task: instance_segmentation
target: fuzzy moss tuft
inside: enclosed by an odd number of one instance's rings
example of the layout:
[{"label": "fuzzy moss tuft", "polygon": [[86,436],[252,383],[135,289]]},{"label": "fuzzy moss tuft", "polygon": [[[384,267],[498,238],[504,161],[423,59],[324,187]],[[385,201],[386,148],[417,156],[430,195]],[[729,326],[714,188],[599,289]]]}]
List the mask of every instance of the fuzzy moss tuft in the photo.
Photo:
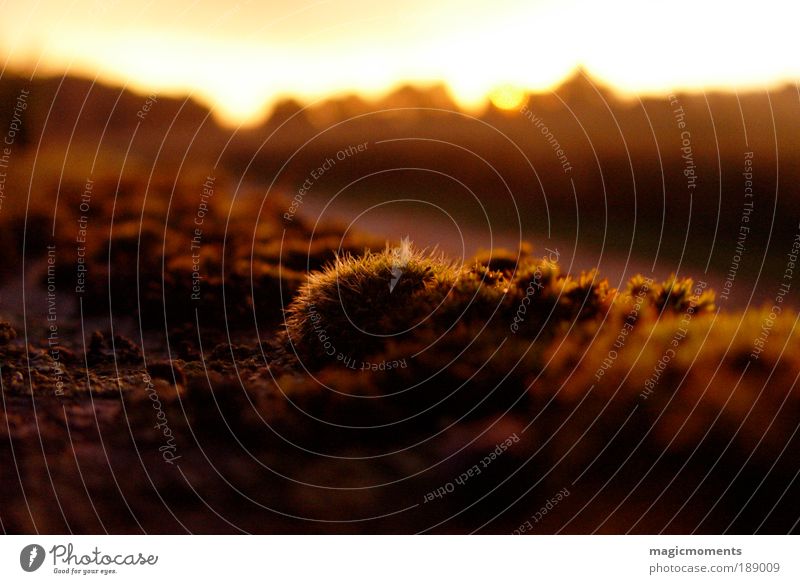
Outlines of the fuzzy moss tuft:
[{"label": "fuzzy moss tuft", "polygon": [[637,297],[655,315],[681,314],[693,306],[696,314],[713,310],[713,293],[696,285],[692,280],[672,277],[660,285],[640,276],[634,277],[624,291],[615,290],[593,270],[574,277],[561,273],[558,263],[550,255],[536,259],[527,248],[520,255],[507,253],[489,259],[485,254],[460,267],[439,253],[415,249],[406,239],[397,248],[388,246],[381,252],[366,251],[363,255],[342,254],[321,271],[312,273],[287,309],[284,346],[289,354],[296,355],[307,368],[318,369],[332,363],[391,353],[395,358],[415,354],[433,344],[467,346],[480,336],[491,341],[488,351],[506,336],[520,344],[520,353],[534,340],[546,342],[556,334],[565,332],[577,322],[599,321],[611,311],[626,312]]},{"label": "fuzzy moss tuft", "polygon": [[398,248],[389,247],[378,253],[367,250],[360,258],[348,253],[338,257],[321,271],[312,273],[287,310],[286,321],[288,339],[298,352],[307,356],[322,358],[336,347],[351,354],[365,355],[375,349],[385,338],[399,335],[419,325],[446,297],[459,280],[460,270],[441,254],[414,249],[410,242],[404,240]]}]

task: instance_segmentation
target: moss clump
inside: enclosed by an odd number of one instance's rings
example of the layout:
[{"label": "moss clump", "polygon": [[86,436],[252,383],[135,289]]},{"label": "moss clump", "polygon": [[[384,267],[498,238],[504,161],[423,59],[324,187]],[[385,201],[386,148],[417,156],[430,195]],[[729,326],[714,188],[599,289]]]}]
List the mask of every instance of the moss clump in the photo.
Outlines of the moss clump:
[{"label": "moss clump", "polygon": [[652,301],[659,312],[685,313],[691,308],[695,313],[712,312],[715,307],[715,293],[705,288],[705,284],[697,283],[691,278],[678,279],[673,273],[666,281],[651,288],[650,293]]},{"label": "moss clump", "polygon": [[[296,407],[318,418],[344,425],[391,424],[414,418],[413,428],[407,436],[425,436],[455,420],[476,421],[507,414],[524,420],[537,419],[545,436],[557,431],[565,416],[582,401],[586,409],[579,417],[589,425],[603,413],[602,435],[613,435],[634,404],[640,404],[644,413],[668,404],[677,412],[682,401],[671,400],[682,378],[698,379],[691,390],[708,386],[706,375],[716,368],[697,368],[692,365],[697,356],[714,359],[733,334],[713,324],[714,294],[701,282],[671,276],[661,283],[641,275],[633,277],[621,291],[613,288],[593,270],[576,276],[563,274],[553,256],[510,255],[488,266],[485,257],[459,267],[440,256],[411,250],[408,268],[392,292],[389,286],[397,248],[387,247],[383,252],[344,256],[321,271],[311,274],[287,311],[285,344],[291,354],[279,384]],[[727,376],[713,385],[717,413],[731,393]],[[358,365],[365,362],[372,364],[402,363],[401,367],[375,371]],[[738,333],[747,344],[755,327]],[[314,371],[314,380],[295,373],[304,369]],[[332,436],[312,438],[326,443]]]},{"label": "moss clump", "polygon": [[407,240],[397,248],[386,247],[384,251],[376,253],[367,250],[360,258],[348,253],[339,256],[322,271],[312,273],[287,310],[286,323],[288,349],[313,360],[332,357],[344,351],[350,356],[363,356],[377,350],[388,338],[404,336],[428,318],[459,283],[461,270],[439,254],[414,249]]},{"label": "moss clump", "polygon": [[15,329],[7,322],[0,322],[0,346],[4,346],[7,345],[16,338],[17,334]]},{"label": "moss clump", "polygon": [[[417,250],[407,241],[377,253],[366,251],[360,258],[349,254],[339,257],[322,271],[312,273],[287,309],[285,348],[308,368],[318,369],[337,361],[387,354],[396,359],[423,351],[430,346],[482,346],[485,339],[492,339],[484,349],[490,353],[504,337],[519,339],[520,350],[513,353],[524,353],[532,340],[548,341],[557,331],[565,331],[573,321],[600,319],[612,306],[616,297],[629,297],[631,292],[619,293],[593,271],[574,277],[561,273],[558,264],[550,257],[535,258],[528,251],[515,257],[510,252],[491,259],[479,258],[469,265],[458,266],[440,254]],[[659,297],[654,291],[649,297],[649,303],[655,306]],[[482,353],[474,361],[482,362]],[[672,287],[686,285],[680,281]]]}]

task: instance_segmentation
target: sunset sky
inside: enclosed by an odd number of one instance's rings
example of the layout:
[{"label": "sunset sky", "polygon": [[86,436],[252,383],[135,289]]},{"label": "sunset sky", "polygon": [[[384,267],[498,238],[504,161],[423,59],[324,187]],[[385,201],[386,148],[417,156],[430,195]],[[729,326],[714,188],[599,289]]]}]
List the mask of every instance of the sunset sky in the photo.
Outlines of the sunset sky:
[{"label": "sunset sky", "polygon": [[763,0],[759,2],[678,0],[667,3],[636,0],[438,0],[408,0],[401,2],[350,0],[244,0],[225,2],[202,0],[44,0],[37,2],[14,0],[0,3],[0,61],[8,68],[41,74],[77,74],[146,92],[189,93],[213,108],[218,118],[230,123],[255,123],[265,115],[276,98],[291,96],[306,100],[352,91],[375,97],[404,82],[445,82],[459,103],[466,107],[477,106],[500,87],[500,103],[511,103],[516,90],[548,90],[581,64],[592,75],[624,93],[658,93],[671,89],[742,89],[769,87],[800,79],[800,45],[797,32],[800,10],[797,2]]}]

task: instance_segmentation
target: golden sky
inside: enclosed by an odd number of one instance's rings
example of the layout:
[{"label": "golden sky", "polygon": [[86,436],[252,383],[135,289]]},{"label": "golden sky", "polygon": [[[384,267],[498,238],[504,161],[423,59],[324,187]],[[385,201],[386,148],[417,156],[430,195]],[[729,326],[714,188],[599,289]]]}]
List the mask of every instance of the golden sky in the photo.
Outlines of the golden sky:
[{"label": "golden sky", "polygon": [[0,0],[0,60],[5,66],[43,74],[78,74],[147,92],[190,93],[213,109],[218,118],[230,123],[256,123],[267,113],[274,99],[291,96],[307,100],[350,91],[376,97],[405,82],[445,82],[459,103],[466,107],[478,106],[494,91],[499,103],[512,103],[517,89],[548,90],[581,64],[592,75],[624,93],[659,93],[674,89],[744,89],[768,87],[800,79],[799,1],[619,0],[409,0],[390,2],[383,0],[135,0]]}]

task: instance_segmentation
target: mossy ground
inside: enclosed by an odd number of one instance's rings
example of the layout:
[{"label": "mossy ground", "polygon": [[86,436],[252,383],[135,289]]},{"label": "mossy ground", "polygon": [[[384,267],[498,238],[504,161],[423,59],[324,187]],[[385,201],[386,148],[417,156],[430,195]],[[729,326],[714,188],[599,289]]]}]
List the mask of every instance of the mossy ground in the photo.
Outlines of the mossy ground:
[{"label": "mossy ground", "polygon": [[[252,211],[235,216],[232,240],[226,240],[224,215],[206,224],[201,302],[190,301],[192,265],[186,254],[188,216],[168,226],[123,220],[111,237],[92,244],[91,289],[84,301],[88,314],[116,313],[115,328],[132,316],[139,327],[93,334],[63,320],[57,362],[42,323],[31,323],[25,336],[18,321],[0,323],[0,366],[4,413],[0,452],[3,529],[12,532],[185,532],[310,532],[513,531],[564,486],[573,493],[536,531],[619,532],[754,530],[787,531],[795,519],[797,461],[786,454],[797,448],[800,362],[794,312],[787,307],[770,327],[762,352],[752,352],[770,314],[765,308],[741,313],[720,312],[708,287],[689,279],[635,277],[618,291],[597,273],[564,274],[554,258],[525,246],[521,251],[486,253],[460,266],[433,252],[357,236],[342,240],[334,227],[317,237],[298,220],[280,242],[280,206],[273,207],[254,224]],[[425,495],[455,480],[512,435],[520,439],[478,477],[446,497],[427,503]],[[165,463],[159,413],[167,420],[180,463]],[[61,262],[62,279],[71,278],[75,266]],[[64,387],[59,395],[55,374],[59,366]],[[765,517],[763,500],[778,509]],[[109,273],[114,294],[108,307]]]}]

